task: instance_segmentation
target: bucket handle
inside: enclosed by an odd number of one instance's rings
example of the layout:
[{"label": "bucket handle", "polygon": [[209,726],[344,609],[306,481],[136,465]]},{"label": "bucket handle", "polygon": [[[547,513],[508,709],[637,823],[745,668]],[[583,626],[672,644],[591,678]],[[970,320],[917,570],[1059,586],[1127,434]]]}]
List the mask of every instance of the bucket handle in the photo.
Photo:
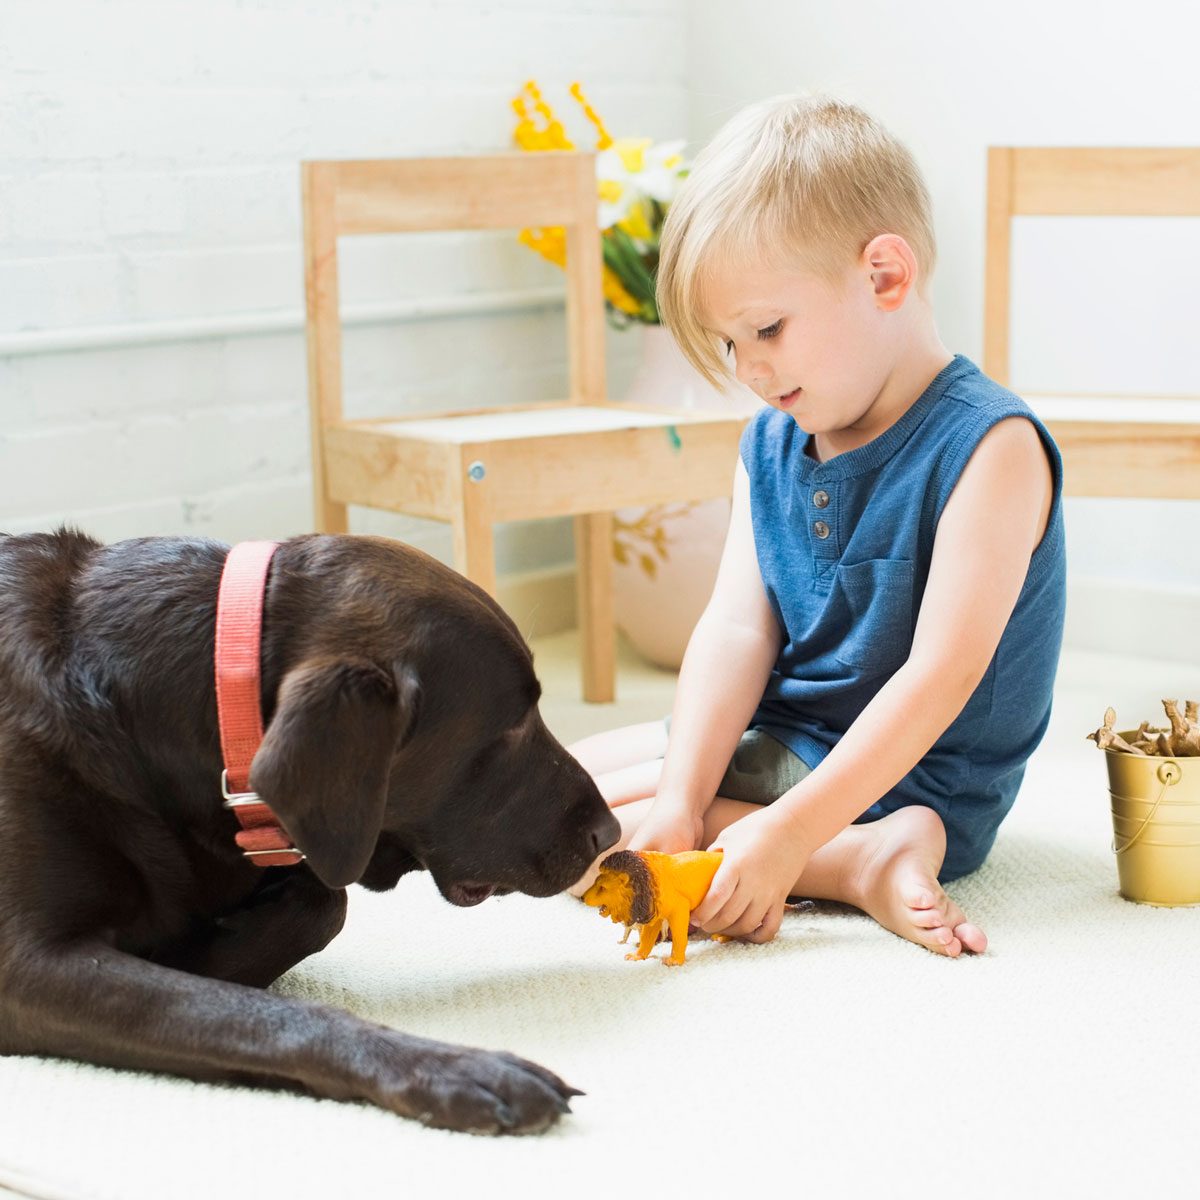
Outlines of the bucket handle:
[{"label": "bucket handle", "polygon": [[1117,837],[1115,829],[1111,845],[1112,853],[1119,854],[1129,849],[1140,837],[1155,814],[1166,793],[1167,788],[1178,782],[1182,774],[1181,769],[1175,761],[1168,761],[1161,764],[1157,771],[1157,775],[1162,784],[1159,794],[1151,809],[1134,834],[1121,846],[1117,847]]}]

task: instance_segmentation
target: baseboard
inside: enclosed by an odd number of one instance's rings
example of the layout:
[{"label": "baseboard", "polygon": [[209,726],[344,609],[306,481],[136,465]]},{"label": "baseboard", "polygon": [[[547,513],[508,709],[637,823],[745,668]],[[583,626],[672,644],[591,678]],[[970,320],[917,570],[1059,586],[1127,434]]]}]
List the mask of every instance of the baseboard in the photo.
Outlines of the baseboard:
[{"label": "baseboard", "polygon": [[1200,665],[1200,637],[1195,636],[1200,627],[1200,588],[1165,584],[1151,585],[1100,577],[1068,576],[1065,642],[1070,648],[1144,655],[1148,657],[1167,658]]}]

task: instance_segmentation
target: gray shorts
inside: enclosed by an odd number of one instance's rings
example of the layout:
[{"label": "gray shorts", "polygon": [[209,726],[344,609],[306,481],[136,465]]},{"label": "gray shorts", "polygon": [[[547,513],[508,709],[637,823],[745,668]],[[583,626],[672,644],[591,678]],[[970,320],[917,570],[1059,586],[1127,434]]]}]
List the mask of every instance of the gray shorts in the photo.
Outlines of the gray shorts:
[{"label": "gray shorts", "polygon": [[[789,749],[764,729],[756,726],[742,735],[718,788],[717,796],[768,806],[811,773],[811,769]],[[890,794],[874,804],[854,820],[853,824],[864,824],[879,820],[908,805],[923,803],[937,813],[946,828],[947,844],[946,858],[938,876],[940,882],[947,883],[975,870],[982,864],[994,840],[997,828],[1007,809],[997,812],[995,803],[978,811],[975,805],[960,803],[950,806],[903,798]],[[669,735],[670,717],[664,720]]]},{"label": "gray shorts", "polygon": [[[772,803],[810,773],[810,768],[788,748],[770,734],[756,726],[743,733],[718,788],[717,796],[763,805]],[[670,716],[663,721],[669,735]]]}]

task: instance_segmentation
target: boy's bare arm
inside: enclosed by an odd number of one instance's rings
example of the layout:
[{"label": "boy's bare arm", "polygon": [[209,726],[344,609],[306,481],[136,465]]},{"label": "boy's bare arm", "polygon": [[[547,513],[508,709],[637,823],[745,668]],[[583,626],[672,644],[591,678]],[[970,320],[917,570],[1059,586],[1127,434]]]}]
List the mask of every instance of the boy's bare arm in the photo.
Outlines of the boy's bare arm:
[{"label": "boy's bare arm", "polygon": [[1022,589],[1032,555],[1045,531],[1052,500],[1052,479],[1047,457],[1035,427],[1023,418],[1000,421],[981,441],[950,497],[938,527],[930,571],[909,658],[867,706],[819,767],[776,803],[798,845],[811,855],[899,782],[915,766],[958,715],[985,674]]},{"label": "boy's bare arm", "polygon": [[730,524],[713,594],[689,642],[681,669],[672,716],[671,735],[657,795],[671,805],[687,809],[694,815],[702,814],[711,802],[733,752],[761,698],[782,642],[782,631],[767,599],[755,553],[747,472],[739,460],[735,479]]}]

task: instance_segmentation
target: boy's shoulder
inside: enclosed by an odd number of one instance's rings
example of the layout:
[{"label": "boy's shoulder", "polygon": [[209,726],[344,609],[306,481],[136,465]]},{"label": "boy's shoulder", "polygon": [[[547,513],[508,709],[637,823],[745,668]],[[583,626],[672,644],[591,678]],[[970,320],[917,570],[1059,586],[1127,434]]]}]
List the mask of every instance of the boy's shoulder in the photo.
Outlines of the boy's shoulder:
[{"label": "boy's shoulder", "polygon": [[1021,397],[986,374],[970,360],[958,355],[965,368],[956,374],[950,381],[943,396],[974,409],[989,410],[1011,410],[1029,414],[1032,410]]}]

